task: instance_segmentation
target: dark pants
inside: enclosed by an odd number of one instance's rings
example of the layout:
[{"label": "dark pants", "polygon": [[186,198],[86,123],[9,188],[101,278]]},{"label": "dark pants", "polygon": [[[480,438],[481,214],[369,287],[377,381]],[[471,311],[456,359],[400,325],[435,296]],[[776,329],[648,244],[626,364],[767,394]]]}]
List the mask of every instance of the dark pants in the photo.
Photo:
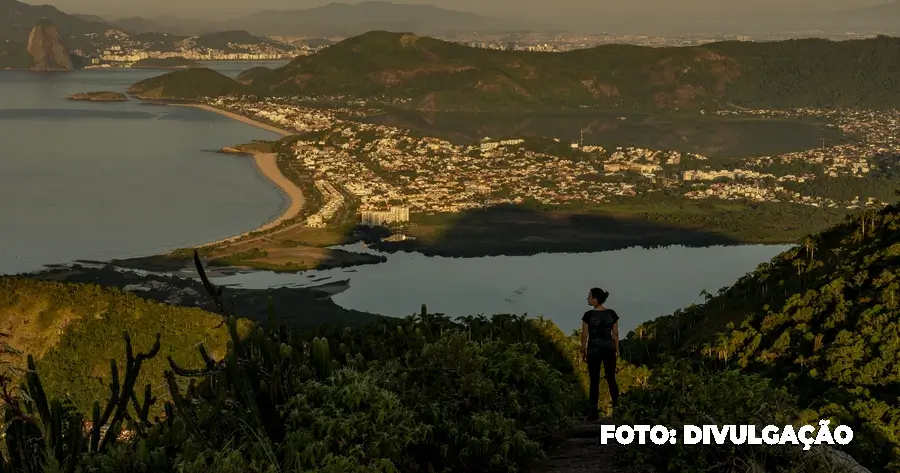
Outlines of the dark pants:
[{"label": "dark pants", "polygon": [[604,376],[607,381],[613,408],[616,407],[619,393],[616,378],[616,366],[617,358],[614,349],[603,349],[596,353],[589,353],[587,357],[587,363],[590,383],[589,388],[589,407],[591,415],[596,413],[599,399],[599,390],[601,366],[602,365]]}]

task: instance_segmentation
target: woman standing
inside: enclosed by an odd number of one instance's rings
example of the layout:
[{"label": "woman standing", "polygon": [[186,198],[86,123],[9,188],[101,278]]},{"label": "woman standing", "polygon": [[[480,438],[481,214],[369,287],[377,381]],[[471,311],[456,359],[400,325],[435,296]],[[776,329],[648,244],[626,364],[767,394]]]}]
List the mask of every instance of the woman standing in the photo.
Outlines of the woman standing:
[{"label": "woman standing", "polygon": [[616,366],[618,355],[619,338],[617,322],[619,318],[616,312],[603,306],[610,294],[600,288],[592,288],[589,292],[587,299],[593,309],[586,312],[582,318],[581,347],[583,360],[587,363],[590,383],[589,396],[589,420],[595,420],[599,419],[598,410],[600,373],[601,365],[608,385],[613,408],[617,406],[618,394],[618,387],[616,379]]}]

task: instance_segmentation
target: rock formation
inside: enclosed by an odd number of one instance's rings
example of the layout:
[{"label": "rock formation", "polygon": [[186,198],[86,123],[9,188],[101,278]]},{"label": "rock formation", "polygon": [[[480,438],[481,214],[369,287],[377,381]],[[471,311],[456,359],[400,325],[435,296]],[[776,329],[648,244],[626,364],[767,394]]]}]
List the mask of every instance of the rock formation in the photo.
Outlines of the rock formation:
[{"label": "rock formation", "polygon": [[73,70],[74,66],[70,52],[53,23],[47,19],[41,19],[33,28],[29,36],[27,47],[27,51],[33,59],[34,63],[33,70],[45,71],[60,70]]}]

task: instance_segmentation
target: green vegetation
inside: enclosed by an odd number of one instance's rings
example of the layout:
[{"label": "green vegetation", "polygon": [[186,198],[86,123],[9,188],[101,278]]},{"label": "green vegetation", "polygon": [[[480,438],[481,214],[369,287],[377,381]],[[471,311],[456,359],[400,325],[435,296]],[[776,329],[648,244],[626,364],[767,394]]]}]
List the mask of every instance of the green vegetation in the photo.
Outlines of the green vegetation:
[{"label": "green vegetation", "polygon": [[70,100],[102,101],[128,101],[128,97],[121,93],[105,91],[94,91],[96,92],[77,93],[67,97]]},{"label": "green vegetation", "polygon": [[[147,361],[142,369],[141,382],[160,382],[166,365],[164,358],[169,356],[183,362],[193,357],[192,345],[204,342],[212,352],[224,353],[227,335],[223,329],[215,329],[220,318],[202,310],[184,308],[153,302],[113,289],[105,289],[95,285],[68,284],[1,277],[0,282],[0,326],[7,335],[7,342],[16,349],[35,356],[48,394],[55,397],[66,396],[83,412],[88,412],[93,402],[105,391],[110,358],[118,358],[121,363],[121,346],[106,342],[119,338],[124,330],[132,334],[132,342],[137,349],[148,349],[153,343],[154,332],[161,332],[161,358]],[[26,360],[16,357],[13,362],[21,368]],[[247,326],[242,322],[242,331]]]},{"label": "green vegetation", "polygon": [[243,86],[234,80],[208,68],[201,67],[175,71],[159,76],[147,79],[134,84],[129,88],[129,92],[145,99],[173,99],[177,100],[192,99],[207,96],[238,94],[243,91]]},{"label": "green vegetation", "polygon": [[[172,362],[165,375],[171,399],[164,404],[165,418],[152,420],[146,413],[153,397],[133,395],[134,404],[109,402],[109,415],[101,415],[102,401],[93,407],[93,430],[78,436],[81,416],[58,401],[47,401],[38,373],[32,372],[23,388],[27,396],[11,400],[6,409],[17,420],[7,426],[11,467],[41,456],[45,449],[52,463],[76,465],[91,471],[262,471],[407,472],[430,471],[524,471],[540,460],[551,440],[565,427],[583,400],[584,367],[577,355],[577,340],[566,336],[550,321],[513,316],[468,317],[454,321],[438,314],[428,314],[424,307],[420,315],[403,319],[384,320],[356,328],[327,328],[303,332],[256,329],[241,337],[232,318],[227,324],[231,338],[227,355],[215,357],[201,347],[197,370]],[[822,464],[798,459],[797,450],[775,448],[742,452],[772,468],[793,467],[793,471],[821,471]],[[620,372],[624,391],[638,393],[640,402],[656,391],[645,370],[622,365]],[[754,393],[732,399],[728,407],[750,409],[766,385],[737,374],[716,382],[716,388],[756,386]],[[95,432],[109,425],[114,433],[126,428],[135,435],[99,441]],[[135,393],[136,385],[126,373],[124,381],[111,383],[112,392]],[[42,422],[55,422],[61,427],[42,437],[36,428]],[[188,391],[177,387],[185,376],[197,380]],[[28,408],[38,414],[36,420],[14,415]],[[637,401],[626,401],[627,412],[636,412]],[[703,462],[681,464],[691,470]],[[126,357],[132,367],[139,355]]]},{"label": "green vegetation", "polygon": [[[253,80],[251,92],[260,95],[307,95],[400,98],[411,99],[410,107],[428,110],[468,110],[533,109],[588,106],[620,110],[688,110],[724,108],[733,106],[785,108],[804,107],[838,107],[887,108],[900,106],[896,71],[900,64],[900,39],[887,37],[839,42],[815,39],[774,42],[723,42],[694,47],[643,47],[627,45],[607,45],[555,54],[551,53],[486,50],[404,33],[371,32],[345,40],[310,56],[298,56],[291,63]],[[211,89],[206,95],[219,94]]]},{"label": "green vegetation", "polygon": [[19,43],[23,52],[33,26],[43,20],[48,20],[54,24],[70,49],[91,49],[93,37],[101,36],[113,26],[108,24],[85,20],[77,15],[69,15],[50,5],[33,5],[16,1],[4,1],[3,6],[4,15],[0,16],[0,45],[0,49],[11,43]]},{"label": "green vegetation", "polygon": [[168,57],[166,58],[147,58],[138,60],[131,64],[130,68],[161,69],[200,68],[206,67],[195,61],[187,59],[183,57]]},{"label": "green vegetation", "polygon": [[248,85],[253,83],[254,81],[267,76],[272,73],[272,69],[266,68],[268,67],[259,66],[248,69],[242,72],[237,76],[236,80],[242,84]]},{"label": "green vegetation", "polygon": [[24,43],[13,41],[0,41],[0,69],[30,69],[34,64],[33,58],[28,54]]},{"label": "green vegetation", "polygon": [[223,148],[223,151],[228,152],[234,152],[243,154],[266,153],[276,153],[279,149],[279,141],[255,140],[253,142],[240,144],[230,147]]},{"label": "green vegetation", "polygon": [[[33,360],[19,396],[0,390],[6,405],[4,467],[16,471],[106,471],[319,471],[323,472],[524,471],[532,468],[583,405],[585,374],[576,339],[561,332],[551,321],[506,315],[452,319],[423,309],[419,315],[349,327],[331,325],[299,330],[263,326],[243,332],[233,317],[226,319],[230,339],[225,354],[201,346],[195,363],[172,359],[165,373],[168,395],[157,394],[151,383],[142,397],[136,374],[158,358],[148,334],[175,321],[142,324],[144,341],[127,338],[124,376],[110,376],[110,397],[92,406],[93,429],[81,434],[82,415],[64,399],[45,396],[45,370],[68,360],[68,370],[75,372],[90,340],[80,337],[68,345],[83,347],[64,358]],[[899,470],[896,396],[900,334],[896,317],[900,302],[900,205],[860,212],[834,227],[808,238],[700,304],[640,325],[622,342],[618,376],[623,394],[616,424],[768,424],[815,425],[820,418],[855,428],[853,442],[843,447],[874,472]],[[813,473],[844,470],[816,450],[807,455],[797,446],[687,446],[677,443],[628,450],[624,459],[662,471],[787,471]],[[106,324],[121,318],[143,321],[147,312],[125,304],[106,311],[105,321],[85,314],[80,323]],[[164,419],[150,418],[164,398]],[[124,427],[133,435],[115,440]],[[0,286],[0,295],[19,294]],[[107,425],[114,434],[99,435]]]},{"label": "green vegetation", "polygon": [[670,357],[692,360],[709,370],[737,369],[762,374],[788,389],[800,402],[822,416],[853,427],[855,435],[849,450],[862,463],[892,472],[900,469],[900,411],[896,405],[900,360],[900,325],[896,322],[900,303],[900,207],[894,205],[881,210],[870,210],[848,217],[842,224],[806,238],[797,246],[765,263],[730,287],[723,288],[703,305],[688,308],[639,326],[623,345],[623,353],[635,363],[655,365]]}]

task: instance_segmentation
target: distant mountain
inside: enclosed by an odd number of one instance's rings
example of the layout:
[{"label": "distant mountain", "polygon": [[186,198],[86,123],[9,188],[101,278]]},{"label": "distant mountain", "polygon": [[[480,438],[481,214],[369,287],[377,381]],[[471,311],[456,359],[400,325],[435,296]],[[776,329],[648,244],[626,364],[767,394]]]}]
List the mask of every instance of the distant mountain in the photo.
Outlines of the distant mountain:
[{"label": "distant mountain", "polygon": [[[736,106],[759,108],[831,107],[900,108],[900,37],[838,42],[815,39],[772,42],[720,42],[697,47],[643,47],[628,45],[608,45],[556,54],[480,49],[412,34],[371,32],[344,40],[313,55],[297,57],[287,65],[267,73],[257,70],[249,87],[243,86],[243,93],[278,96],[303,95],[400,98],[409,100],[408,107],[423,110],[492,110],[592,106],[603,109],[659,110],[728,108]],[[218,74],[210,71],[204,74],[183,75],[144,84],[146,90],[162,87],[169,95],[186,89],[192,97],[217,94],[212,89],[204,90],[204,84]],[[228,83],[217,90],[236,90],[232,83],[216,78],[217,83]]]},{"label": "distant mountain", "polygon": [[238,44],[267,44],[274,47],[284,46],[283,44],[267,38],[252,35],[248,32],[244,30],[231,30],[227,31],[220,31],[212,33],[202,34],[191,39],[196,47],[221,50],[230,49],[229,45]]},{"label": "distant mountain", "polygon": [[412,32],[425,35],[438,35],[446,32],[509,29],[512,25],[511,21],[440,8],[432,5],[418,4],[399,4],[383,1],[368,1],[357,4],[332,3],[316,8],[282,11],[265,11],[227,21],[219,26],[231,29],[245,29],[256,35],[274,36],[343,37],[356,35],[375,30]]},{"label": "distant mountain", "polygon": [[82,14],[72,14],[72,16],[76,17],[85,21],[96,23],[101,23],[106,24],[110,23],[107,20],[96,15]]},{"label": "distant mountain", "polygon": [[30,5],[14,0],[0,0],[0,41],[5,40],[26,44],[33,27],[44,18],[51,21],[69,48],[78,49],[91,45],[90,38],[84,36],[90,34],[100,34],[112,28],[110,24],[89,21],[78,15],[72,15],[65,13],[50,5]]},{"label": "distant mountain", "polygon": [[49,19],[42,19],[35,25],[30,33],[26,50],[32,56],[34,63],[32,69],[42,71],[73,70],[75,67],[72,59],[72,55],[54,24]]},{"label": "distant mountain", "polygon": [[195,19],[185,19],[167,15],[164,15],[147,18],[138,16],[122,18],[113,21],[112,23],[125,30],[135,33],[141,33],[162,32],[185,36],[194,36],[223,30],[229,28],[221,27],[213,23]]}]

